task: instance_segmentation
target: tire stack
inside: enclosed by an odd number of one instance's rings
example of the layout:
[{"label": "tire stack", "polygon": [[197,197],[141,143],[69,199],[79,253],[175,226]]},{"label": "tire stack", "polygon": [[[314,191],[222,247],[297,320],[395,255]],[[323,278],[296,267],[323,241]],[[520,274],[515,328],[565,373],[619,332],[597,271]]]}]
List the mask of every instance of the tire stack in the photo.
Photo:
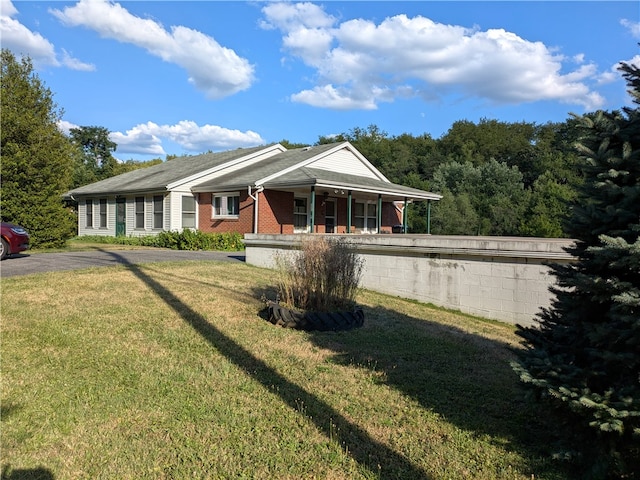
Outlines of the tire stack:
[{"label": "tire stack", "polygon": [[268,320],[273,324],[287,328],[291,328],[309,331],[340,331],[349,330],[363,326],[364,322],[364,312],[359,308],[352,311],[324,312],[297,312],[282,306],[277,302],[270,301],[267,306]]}]

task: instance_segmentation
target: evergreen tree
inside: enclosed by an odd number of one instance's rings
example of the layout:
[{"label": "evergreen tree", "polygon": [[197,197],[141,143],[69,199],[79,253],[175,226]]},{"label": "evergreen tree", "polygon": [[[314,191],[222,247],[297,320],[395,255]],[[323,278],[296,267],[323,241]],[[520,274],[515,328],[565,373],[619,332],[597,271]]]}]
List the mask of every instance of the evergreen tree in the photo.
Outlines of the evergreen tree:
[{"label": "evergreen tree", "polygon": [[[599,112],[580,118],[584,135],[579,144],[585,181],[580,190],[566,232],[577,241],[569,251],[576,259],[572,264],[552,266],[552,272],[557,278],[552,305],[539,314],[539,327],[518,328],[517,332],[524,340],[525,349],[519,352],[519,361],[513,365],[520,377],[554,408],[564,413],[566,437],[572,444],[566,453],[571,454],[592,478],[636,478],[640,471],[640,113],[638,107],[616,112]],[[640,69],[624,64],[621,69],[630,86],[635,103],[640,103]]]},{"label": "evergreen tree", "polygon": [[75,233],[75,220],[73,215],[63,204],[61,195],[68,190],[71,181],[73,148],[68,139],[56,126],[62,114],[53,100],[51,92],[34,73],[30,59],[24,58],[18,61],[9,50],[3,49],[1,53],[1,75],[0,79],[1,105],[0,125],[2,160],[2,186],[0,208],[2,219],[22,225],[31,233],[31,246],[60,246]]}]

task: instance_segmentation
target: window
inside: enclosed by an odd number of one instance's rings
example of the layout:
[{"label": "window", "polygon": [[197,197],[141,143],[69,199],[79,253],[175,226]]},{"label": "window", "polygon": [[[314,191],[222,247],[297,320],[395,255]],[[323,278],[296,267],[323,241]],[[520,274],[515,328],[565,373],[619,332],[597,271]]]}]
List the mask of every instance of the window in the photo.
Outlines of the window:
[{"label": "window", "polygon": [[377,207],[375,203],[360,203],[356,202],[354,208],[354,227],[367,232],[377,232]]},{"label": "window", "polygon": [[164,214],[163,203],[163,196],[159,195],[153,197],[153,229],[163,229],[163,218]]},{"label": "window", "polygon": [[88,228],[92,228],[93,226],[93,201],[91,200],[86,200],[86,227]]},{"label": "window", "polygon": [[306,232],[308,228],[308,219],[307,198],[294,198],[294,232]]},{"label": "window", "polygon": [[239,194],[235,193],[221,193],[213,196],[213,217],[227,217],[236,218],[239,214]]},{"label": "window", "polygon": [[182,228],[196,228],[196,204],[194,196],[182,196]]},{"label": "window", "polygon": [[99,214],[100,228],[107,228],[107,200],[105,199],[100,199],[99,202]]},{"label": "window", "polygon": [[145,225],[144,211],[145,209],[145,197],[135,197],[135,229],[144,229]]}]

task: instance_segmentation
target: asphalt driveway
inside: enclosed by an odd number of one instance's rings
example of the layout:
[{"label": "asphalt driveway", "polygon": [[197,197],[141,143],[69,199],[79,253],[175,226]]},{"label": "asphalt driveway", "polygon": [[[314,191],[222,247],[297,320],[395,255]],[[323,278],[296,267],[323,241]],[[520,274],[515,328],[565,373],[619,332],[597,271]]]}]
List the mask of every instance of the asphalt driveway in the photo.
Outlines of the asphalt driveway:
[{"label": "asphalt driveway", "polygon": [[137,264],[157,262],[184,261],[216,261],[245,262],[245,252],[182,251],[157,249],[137,249],[135,250],[97,250],[80,252],[47,253],[29,254],[28,252],[11,256],[0,262],[0,277],[5,278],[43,272],[73,270],[95,267],[102,267],[126,264]]}]

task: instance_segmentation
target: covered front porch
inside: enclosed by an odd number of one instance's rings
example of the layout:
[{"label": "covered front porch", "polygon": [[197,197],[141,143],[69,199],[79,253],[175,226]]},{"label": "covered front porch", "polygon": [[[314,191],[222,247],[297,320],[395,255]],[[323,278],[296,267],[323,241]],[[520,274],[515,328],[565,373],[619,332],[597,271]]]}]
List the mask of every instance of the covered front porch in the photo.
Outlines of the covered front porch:
[{"label": "covered front porch", "polygon": [[[408,187],[388,183],[370,181],[363,185],[361,176],[352,182],[343,174],[343,181],[339,182],[319,178],[315,178],[298,185],[266,184],[254,188],[255,215],[256,227],[259,223],[260,208],[258,206],[258,193],[266,189],[273,189],[289,192],[293,195],[293,233],[356,233],[360,234],[393,233],[407,233],[407,220],[408,205],[415,202],[427,202],[427,234],[431,234],[431,202],[441,200],[440,195]],[[259,233],[257,227],[254,232]]]}]

